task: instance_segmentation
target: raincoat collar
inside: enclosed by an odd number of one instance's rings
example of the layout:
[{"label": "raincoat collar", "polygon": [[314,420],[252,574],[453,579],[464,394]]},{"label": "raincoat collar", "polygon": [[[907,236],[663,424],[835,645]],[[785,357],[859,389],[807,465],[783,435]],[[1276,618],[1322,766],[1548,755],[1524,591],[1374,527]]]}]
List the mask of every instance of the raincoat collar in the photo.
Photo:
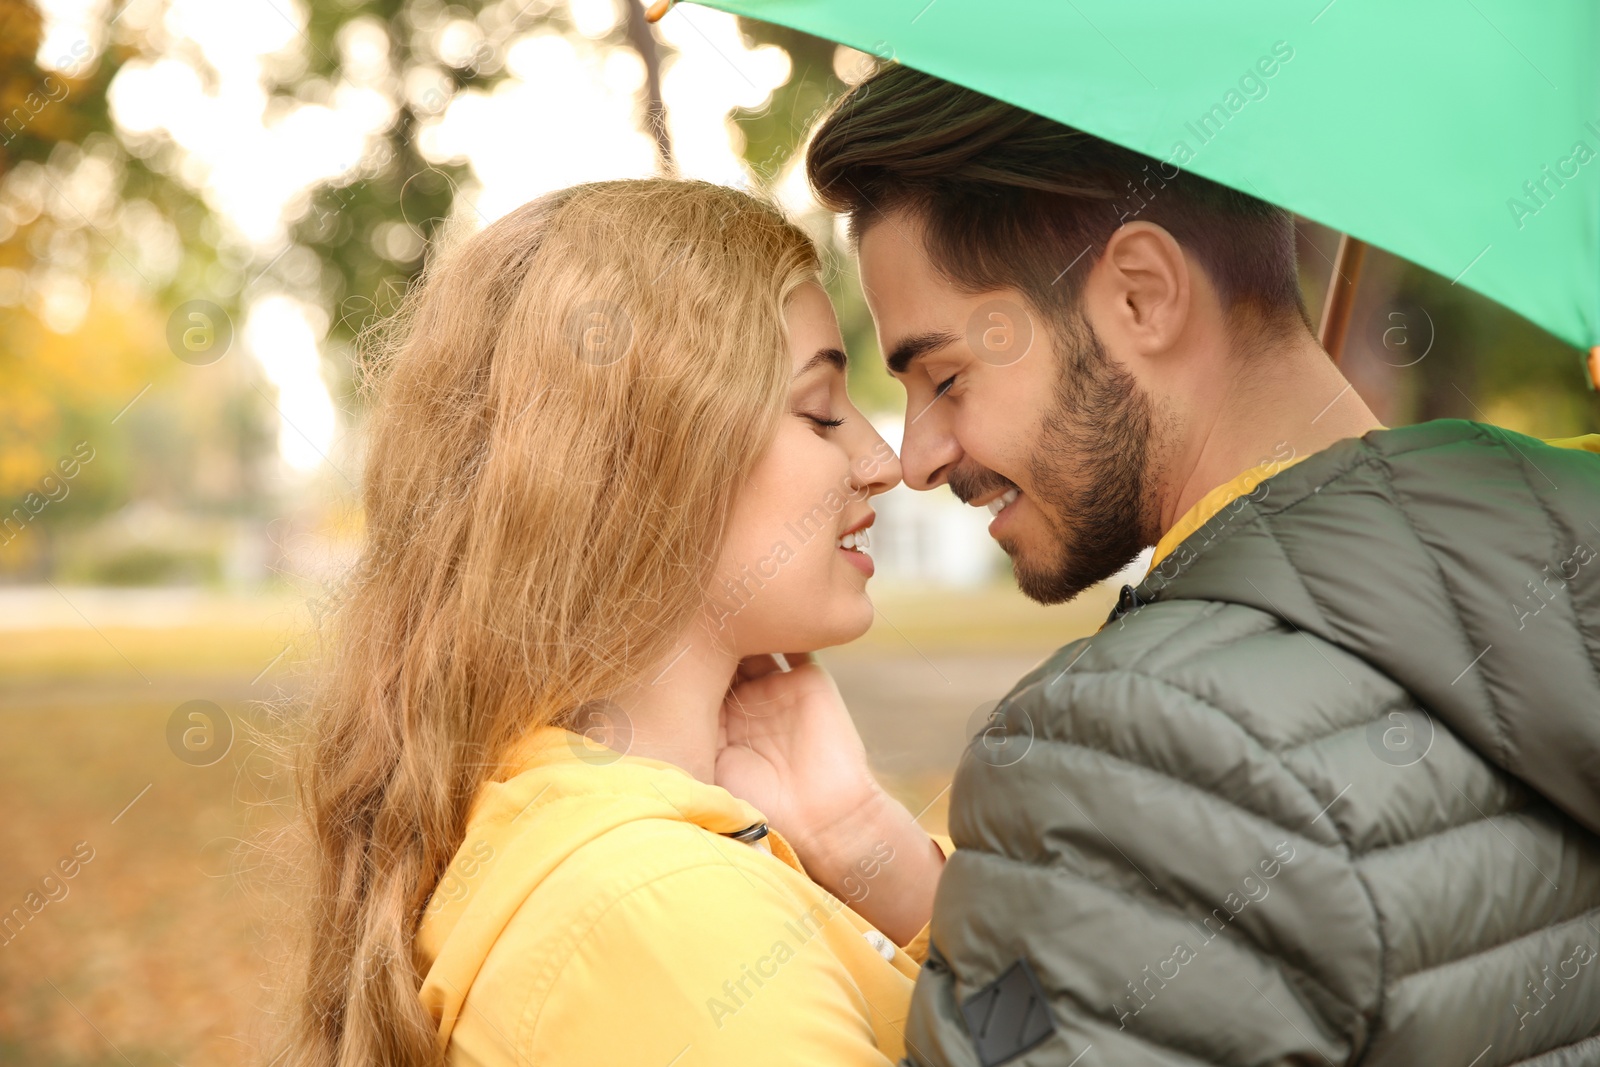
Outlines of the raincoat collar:
[{"label": "raincoat collar", "polygon": [[510,769],[501,782],[508,783],[529,775],[548,781],[555,792],[551,800],[577,792],[587,795],[613,794],[665,802],[684,820],[720,834],[732,834],[764,821],[761,811],[719,786],[700,781],[678,766],[666,761],[632,755],[600,745],[588,737],[557,726],[542,726],[529,731],[512,746],[507,762]]}]

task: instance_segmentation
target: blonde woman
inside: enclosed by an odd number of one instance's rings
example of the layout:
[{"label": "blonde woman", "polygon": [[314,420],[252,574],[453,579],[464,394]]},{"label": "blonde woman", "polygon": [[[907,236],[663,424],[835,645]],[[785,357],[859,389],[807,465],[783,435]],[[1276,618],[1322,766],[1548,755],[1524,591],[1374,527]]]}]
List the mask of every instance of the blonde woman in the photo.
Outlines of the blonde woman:
[{"label": "blonde woman", "polygon": [[289,1033],[280,1062],[298,1065],[888,1065],[903,1055],[901,1032],[943,852],[876,783],[828,678],[805,654],[866,632],[870,499],[900,481],[899,462],[846,395],[843,347],[810,241],[774,209],[739,192],[699,183],[659,180],[581,185],[523,206],[436,261],[411,296],[380,364],[365,489],[368,546],[338,615],[326,675],[310,702],[297,782],[311,856]]}]

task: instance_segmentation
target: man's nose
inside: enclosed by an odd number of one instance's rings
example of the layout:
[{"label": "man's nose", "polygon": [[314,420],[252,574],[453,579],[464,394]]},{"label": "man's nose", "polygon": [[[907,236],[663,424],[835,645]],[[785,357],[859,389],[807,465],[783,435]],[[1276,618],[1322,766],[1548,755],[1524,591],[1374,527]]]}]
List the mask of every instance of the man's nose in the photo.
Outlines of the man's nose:
[{"label": "man's nose", "polygon": [[962,453],[957,440],[939,411],[936,403],[918,414],[908,411],[902,440],[901,459],[903,479],[910,488],[921,491],[934,489],[945,483],[948,472],[959,460]]}]

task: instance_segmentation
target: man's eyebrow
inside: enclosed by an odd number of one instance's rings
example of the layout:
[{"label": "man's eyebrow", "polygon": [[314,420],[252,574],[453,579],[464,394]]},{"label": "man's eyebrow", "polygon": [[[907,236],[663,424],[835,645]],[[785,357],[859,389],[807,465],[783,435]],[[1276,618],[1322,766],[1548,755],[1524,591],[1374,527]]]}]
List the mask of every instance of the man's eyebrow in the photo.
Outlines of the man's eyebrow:
[{"label": "man's eyebrow", "polygon": [[818,351],[792,376],[797,379],[817,367],[823,365],[831,365],[843,373],[846,369],[848,358],[844,351],[836,348],[826,348]]},{"label": "man's eyebrow", "polygon": [[888,369],[895,375],[904,374],[912,361],[923,355],[954,343],[958,340],[956,335],[947,331],[931,331],[905,338],[897,345],[887,358]]}]

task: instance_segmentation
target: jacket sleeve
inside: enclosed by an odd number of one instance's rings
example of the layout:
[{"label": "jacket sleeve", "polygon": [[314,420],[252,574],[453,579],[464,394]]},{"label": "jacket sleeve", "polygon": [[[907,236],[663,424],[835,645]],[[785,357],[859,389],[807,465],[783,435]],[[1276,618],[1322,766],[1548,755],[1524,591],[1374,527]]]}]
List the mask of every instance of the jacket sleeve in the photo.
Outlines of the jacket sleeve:
[{"label": "jacket sleeve", "polygon": [[1360,1052],[1378,1003],[1382,949],[1376,913],[1330,819],[1316,817],[1326,802],[1242,725],[1204,699],[1157,677],[1097,667],[1094,653],[1067,673],[1083,645],[1068,646],[1024,679],[1000,707],[1008,743],[967,750],[952,789],[951,833],[959,849],[947,862],[935,905],[929,956],[915,991],[906,1037],[909,1059],[920,1067],[1068,1064],[1102,1065],[1345,1064]]},{"label": "jacket sleeve", "polygon": [[[633,889],[606,907],[578,939],[544,996],[526,1007],[518,1046],[533,1063],[610,1065],[667,1064],[739,1067],[754,1063],[789,1065],[835,1064],[844,1067],[890,1067],[875,1040],[868,997],[830,948],[826,923],[848,923],[842,914],[820,920],[762,876],[724,861],[680,869]],[[904,1020],[905,979],[901,977],[895,1019]]]}]

